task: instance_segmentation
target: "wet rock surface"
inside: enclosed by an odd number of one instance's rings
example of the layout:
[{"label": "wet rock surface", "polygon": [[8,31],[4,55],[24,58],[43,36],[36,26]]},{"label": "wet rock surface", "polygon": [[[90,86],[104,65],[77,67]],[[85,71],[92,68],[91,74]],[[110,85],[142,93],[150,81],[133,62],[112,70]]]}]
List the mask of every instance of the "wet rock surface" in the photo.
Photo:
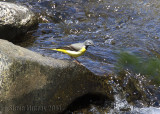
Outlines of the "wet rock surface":
[{"label": "wet rock surface", "polygon": [[28,8],[22,5],[18,4],[11,3],[7,2],[0,2],[0,11],[1,9],[0,18],[0,37],[1,39],[5,39],[11,41],[18,40],[19,37],[24,35],[27,31],[31,30],[31,28],[36,26],[37,24],[37,18],[33,12]]},{"label": "wet rock surface", "polygon": [[28,113],[36,113],[34,112],[44,113],[44,111],[47,113],[56,113],[64,111],[74,100],[89,93],[91,97],[93,94],[98,94],[102,96],[109,100],[114,100],[111,94],[112,90],[107,82],[107,78],[104,76],[97,76],[92,73],[84,67],[68,61],[59,60],[47,57],[44,57],[41,55],[23,48],[15,45],[9,42],[4,40],[0,40],[0,51],[1,61],[0,68],[1,66],[0,77],[0,93],[1,91],[0,101],[1,111],[6,114],[11,113],[15,114]]}]

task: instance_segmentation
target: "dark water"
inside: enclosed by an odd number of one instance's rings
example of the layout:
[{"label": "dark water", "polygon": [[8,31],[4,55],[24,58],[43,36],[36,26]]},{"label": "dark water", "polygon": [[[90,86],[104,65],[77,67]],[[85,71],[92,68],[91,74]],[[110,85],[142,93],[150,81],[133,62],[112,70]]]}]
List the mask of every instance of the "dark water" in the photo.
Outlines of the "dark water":
[{"label": "dark water", "polygon": [[100,75],[104,75],[114,73],[115,65],[117,60],[117,56],[121,51],[125,51],[139,56],[145,59],[152,57],[157,57],[160,52],[160,0],[65,0],[29,0],[5,0],[7,1],[24,4],[32,9],[39,17],[40,22],[37,30],[35,30],[32,34],[35,38],[34,42],[30,42],[30,44],[25,47],[31,50],[42,54],[46,56],[50,56],[54,58],[65,59],[71,59],[66,55],[48,50],[42,48],[53,48],[61,46],[84,41],[88,39],[92,39],[95,43],[97,47],[90,47],[87,51],[84,56],[79,57],[78,60],[94,73]]}]

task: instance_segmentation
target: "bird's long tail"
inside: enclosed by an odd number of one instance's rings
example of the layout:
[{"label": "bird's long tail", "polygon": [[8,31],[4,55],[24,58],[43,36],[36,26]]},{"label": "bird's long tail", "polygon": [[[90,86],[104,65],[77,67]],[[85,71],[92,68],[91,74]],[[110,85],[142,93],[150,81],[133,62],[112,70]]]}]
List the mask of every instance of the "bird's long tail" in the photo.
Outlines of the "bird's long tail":
[{"label": "bird's long tail", "polygon": [[52,50],[59,51],[65,53],[66,53],[66,50],[62,49],[50,49]]},{"label": "bird's long tail", "polygon": [[49,50],[53,50],[57,51],[57,49],[51,49]]}]

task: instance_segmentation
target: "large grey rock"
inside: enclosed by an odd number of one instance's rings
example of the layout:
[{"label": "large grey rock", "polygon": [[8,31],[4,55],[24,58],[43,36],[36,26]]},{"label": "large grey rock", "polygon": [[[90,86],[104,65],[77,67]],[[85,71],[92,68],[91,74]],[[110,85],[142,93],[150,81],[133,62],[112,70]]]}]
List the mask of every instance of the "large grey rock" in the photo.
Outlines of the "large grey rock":
[{"label": "large grey rock", "polygon": [[0,38],[2,39],[6,39],[11,41],[14,40],[27,32],[32,27],[36,25],[37,25],[37,21],[35,20],[37,20],[35,15],[31,10],[26,7],[19,4],[10,3],[6,2],[0,2]]},{"label": "large grey rock", "polygon": [[55,58],[46,57],[21,47],[15,45],[9,42],[4,40],[0,40],[0,108],[2,113],[9,114],[23,114],[27,113],[29,114],[38,112],[39,113],[58,113],[63,111],[76,99],[84,95],[89,94],[98,94],[106,96],[109,100],[113,100],[112,90],[110,86],[107,82],[107,78],[104,76],[97,76],[92,73],[82,66],[76,64],[72,62],[54,59]]}]

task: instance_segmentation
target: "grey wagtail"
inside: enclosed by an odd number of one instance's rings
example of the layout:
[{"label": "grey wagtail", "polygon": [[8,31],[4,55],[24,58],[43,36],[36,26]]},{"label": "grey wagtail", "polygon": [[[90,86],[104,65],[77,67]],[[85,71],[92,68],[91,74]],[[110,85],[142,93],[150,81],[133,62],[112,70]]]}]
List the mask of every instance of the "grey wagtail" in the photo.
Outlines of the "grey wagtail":
[{"label": "grey wagtail", "polygon": [[50,49],[52,50],[59,51],[69,55],[71,57],[75,58],[80,56],[84,54],[88,48],[90,46],[94,46],[94,44],[92,40],[86,40],[85,42],[81,43],[77,43],[62,47],[54,49]]}]

